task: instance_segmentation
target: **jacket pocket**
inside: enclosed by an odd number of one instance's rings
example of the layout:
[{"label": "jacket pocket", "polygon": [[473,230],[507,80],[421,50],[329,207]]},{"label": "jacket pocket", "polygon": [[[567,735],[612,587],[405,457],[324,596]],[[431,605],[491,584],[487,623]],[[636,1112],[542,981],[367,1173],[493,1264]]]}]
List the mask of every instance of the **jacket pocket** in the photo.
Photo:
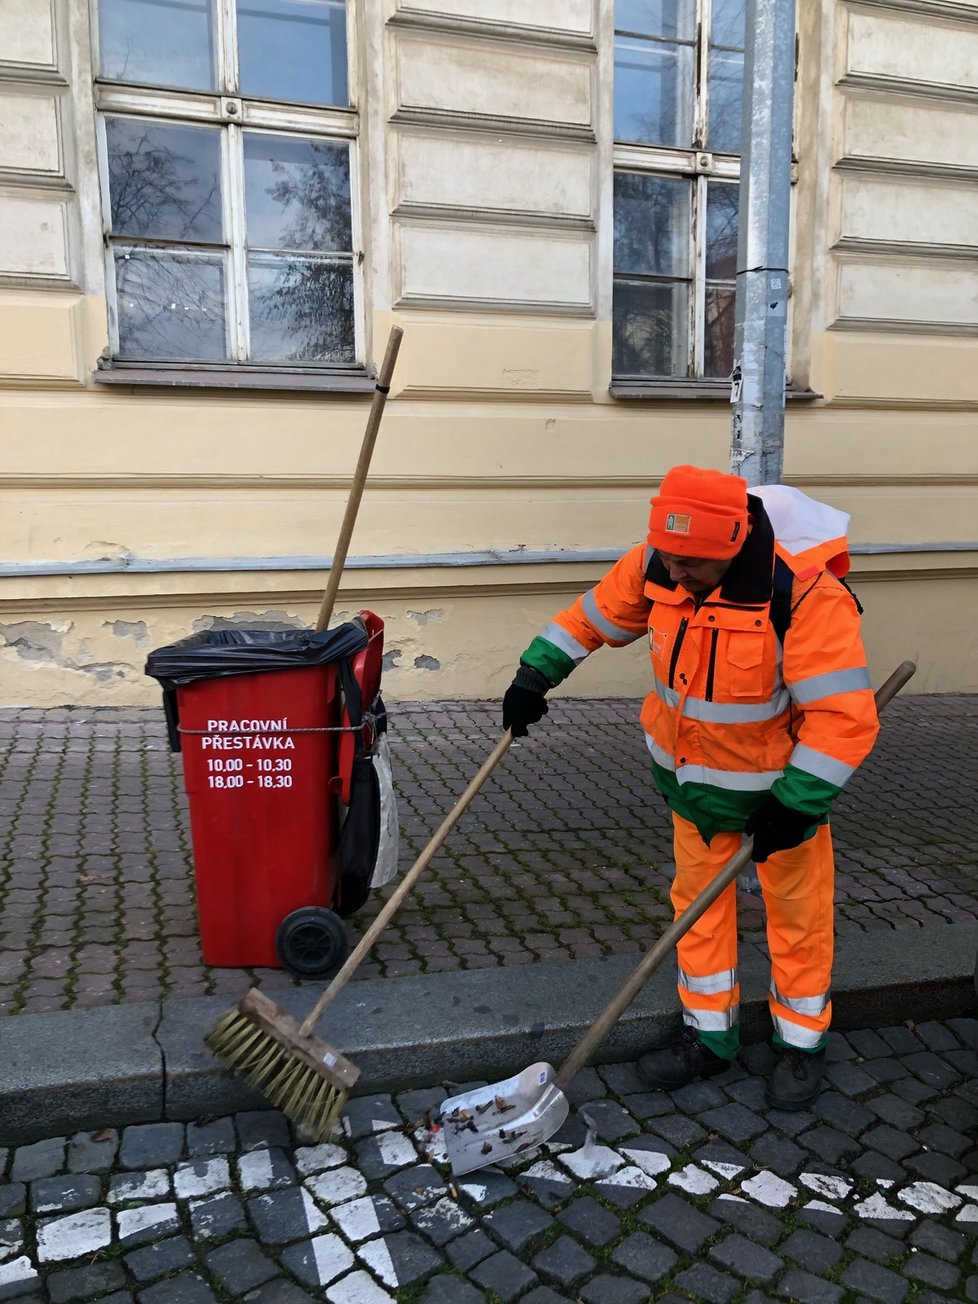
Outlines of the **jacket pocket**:
[{"label": "jacket pocket", "polygon": [[728,640],[724,659],[726,663],[725,674],[727,692],[732,699],[767,697],[768,683],[765,630],[755,632],[732,631]]}]

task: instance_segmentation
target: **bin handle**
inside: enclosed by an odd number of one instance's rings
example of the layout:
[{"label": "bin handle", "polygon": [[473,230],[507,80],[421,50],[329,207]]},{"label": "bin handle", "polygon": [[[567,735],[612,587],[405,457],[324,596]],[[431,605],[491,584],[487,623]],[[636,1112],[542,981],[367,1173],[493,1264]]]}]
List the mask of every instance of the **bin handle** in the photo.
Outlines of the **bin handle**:
[{"label": "bin handle", "polygon": [[386,351],[378,376],[358,461],[354,475],[339,536],[333,556],[328,580],[315,628],[317,633],[325,630],[331,619],[352,535],[381,418],[385,405],[404,329],[396,325],[391,328]]}]

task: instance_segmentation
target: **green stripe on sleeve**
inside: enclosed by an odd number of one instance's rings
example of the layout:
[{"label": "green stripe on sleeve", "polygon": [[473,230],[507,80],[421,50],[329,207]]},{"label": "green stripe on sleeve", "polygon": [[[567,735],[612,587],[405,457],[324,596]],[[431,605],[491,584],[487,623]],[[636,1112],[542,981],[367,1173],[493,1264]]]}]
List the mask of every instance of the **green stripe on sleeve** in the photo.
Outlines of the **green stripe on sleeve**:
[{"label": "green stripe on sleeve", "polygon": [[576,664],[572,658],[541,636],[536,636],[519,660],[545,676],[552,686],[556,686],[569,676]]},{"label": "green stripe on sleeve", "polygon": [[827,815],[831,804],[842,788],[788,764],[781,778],[777,779],[771,789],[772,794],[787,807],[811,815],[814,822],[819,822]]}]

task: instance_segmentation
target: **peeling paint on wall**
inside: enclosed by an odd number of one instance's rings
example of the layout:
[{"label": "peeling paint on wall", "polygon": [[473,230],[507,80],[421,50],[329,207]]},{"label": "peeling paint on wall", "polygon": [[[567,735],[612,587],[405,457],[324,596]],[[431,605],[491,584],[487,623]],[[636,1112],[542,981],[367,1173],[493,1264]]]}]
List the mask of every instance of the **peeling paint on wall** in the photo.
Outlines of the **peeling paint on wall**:
[{"label": "peeling paint on wall", "polygon": [[25,621],[0,626],[0,638],[24,660],[37,662],[48,661],[60,662],[63,658],[65,637],[71,629],[71,623],[48,624],[41,622]]},{"label": "peeling paint on wall", "polygon": [[419,669],[434,670],[441,670],[441,663],[436,659],[427,655],[420,655],[414,659],[414,667]]},{"label": "peeling paint on wall", "polygon": [[397,661],[401,657],[402,653],[401,648],[391,648],[384,653],[382,664],[382,671],[389,671],[398,669]]},{"label": "peeling paint on wall", "polygon": [[194,633],[244,628],[267,631],[300,629],[308,627],[299,618],[282,611],[270,611],[260,615],[254,612],[236,612],[231,617],[204,616],[193,622],[192,628]]},{"label": "peeling paint on wall", "polygon": [[408,618],[416,621],[419,626],[424,626],[431,622],[442,622],[444,618],[444,609],[431,609],[423,611],[417,611],[408,609],[405,614]]},{"label": "peeling paint on wall", "polygon": [[122,680],[127,678],[133,674],[133,668],[130,664],[123,662],[94,662],[84,665],[69,666],[69,668],[76,669],[92,677],[99,683],[104,683],[114,678]]},{"label": "peeling paint on wall", "polygon": [[104,622],[105,627],[110,629],[117,638],[131,638],[139,648],[148,642],[148,628],[145,621],[134,621],[116,620],[109,622]]}]

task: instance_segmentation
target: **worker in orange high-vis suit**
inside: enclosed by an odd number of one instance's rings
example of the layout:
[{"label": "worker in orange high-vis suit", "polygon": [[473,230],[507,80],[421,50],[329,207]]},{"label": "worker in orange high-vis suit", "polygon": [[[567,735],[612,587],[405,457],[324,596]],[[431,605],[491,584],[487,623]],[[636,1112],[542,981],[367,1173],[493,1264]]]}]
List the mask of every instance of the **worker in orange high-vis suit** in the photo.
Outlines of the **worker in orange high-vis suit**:
[{"label": "worker in orange high-vis suit", "polygon": [[[503,724],[519,737],[548,710],[545,695],[595,649],[648,638],[654,685],[641,710],[655,781],[673,814],[676,871],[670,897],[679,915],[739,848],[745,832],[754,836],[753,853],[766,907],[772,974],[769,997],[777,1059],[768,1086],[769,1104],[788,1109],[805,1107],[819,1092],[831,1015],[834,864],[827,814],[835,797],[872,748],[879,727],[854,597],[826,564],[845,539],[791,553],[777,541],[761,494],[748,493],[745,479],[717,471],[681,465],[668,472],[652,502],[647,544],[634,547],[588,592],[559,614],[527,648],[503,706]],[[681,1034],[640,1058],[638,1072],[649,1085],[670,1090],[724,1070],[739,1050],[736,890],[732,884],[678,944],[678,989],[685,1022]],[[774,605],[778,583],[786,584],[791,620],[779,629]],[[777,487],[813,509],[838,514],[793,490]],[[811,545],[810,528],[802,521],[800,533]]]}]

